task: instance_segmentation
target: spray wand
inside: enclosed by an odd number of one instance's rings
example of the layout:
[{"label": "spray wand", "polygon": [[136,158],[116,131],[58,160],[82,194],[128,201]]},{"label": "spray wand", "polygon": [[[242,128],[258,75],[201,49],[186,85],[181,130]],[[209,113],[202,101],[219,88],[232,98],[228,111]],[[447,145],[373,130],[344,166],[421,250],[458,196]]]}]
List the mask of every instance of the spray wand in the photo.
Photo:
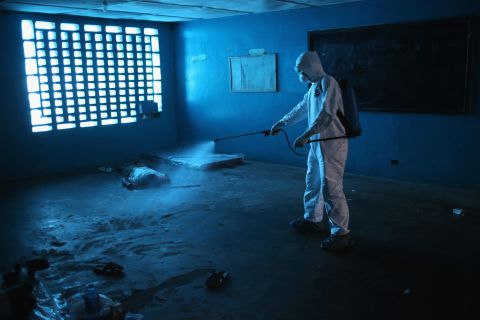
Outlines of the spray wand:
[{"label": "spray wand", "polygon": [[247,136],[261,134],[263,134],[265,137],[271,135],[271,130],[264,130],[262,131],[256,132],[243,134],[234,136],[227,137],[216,139],[213,141],[216,142],[223,140],[232,139]]}]

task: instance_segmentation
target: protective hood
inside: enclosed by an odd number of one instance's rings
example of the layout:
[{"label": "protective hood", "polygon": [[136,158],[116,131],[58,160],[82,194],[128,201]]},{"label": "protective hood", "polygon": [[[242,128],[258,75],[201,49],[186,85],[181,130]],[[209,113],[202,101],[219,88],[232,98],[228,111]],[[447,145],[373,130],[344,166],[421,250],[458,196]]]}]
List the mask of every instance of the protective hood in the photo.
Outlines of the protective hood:
[{"label": "protective hood", "polygon": [[303,53],[297,58],[296,63],[295,70],[300,73],[301,72],[305,73],[309,78],[313,82],[317,82],[321,78],[326,75],[320,59],[316,51],[308,51]]}]

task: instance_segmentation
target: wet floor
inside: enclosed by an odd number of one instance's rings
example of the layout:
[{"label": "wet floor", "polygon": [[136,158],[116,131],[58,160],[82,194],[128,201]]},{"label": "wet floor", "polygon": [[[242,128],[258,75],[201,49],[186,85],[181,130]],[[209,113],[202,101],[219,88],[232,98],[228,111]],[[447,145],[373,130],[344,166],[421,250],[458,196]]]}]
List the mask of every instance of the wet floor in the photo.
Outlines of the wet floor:
[{"label": "wet floor", "polygon": [[[171,176],[172,184],[152,189],[130,191],[121,187],[120,175],[91,170],[16,186],[2,191],[1,210],[2,217],[0,270],[6,270],[20,257],[47,257],[52,267],[41,274],[52,291],[72,294],[82,290],[87,283],[96,283],[99,291],[123,303],[130,310],[142,313],[149,319],[418,319],[451,316],[457,319],[474,311],[479,297],[480,237],[480,191],[470,191],[349,175],[345,178],[345,190],[351,212],[351,229],[357,244],[353,250],[338,255],[320,250],[321,235],[296,233],[287,223],[301,214],[305,170],[301,168],[253,162],[248,162],[240,167],[210,171],[196,171],[165,166],[160,168]],[[93,273],[90,269],[97,264],[112,261],[125,266],[125,277],[112,280]],[[212,292],[206,289],[205,280],[213,270],[229,270],[232,279],[221,292]],[[452,216],[452,208],[464,208],[464,216]]]}]

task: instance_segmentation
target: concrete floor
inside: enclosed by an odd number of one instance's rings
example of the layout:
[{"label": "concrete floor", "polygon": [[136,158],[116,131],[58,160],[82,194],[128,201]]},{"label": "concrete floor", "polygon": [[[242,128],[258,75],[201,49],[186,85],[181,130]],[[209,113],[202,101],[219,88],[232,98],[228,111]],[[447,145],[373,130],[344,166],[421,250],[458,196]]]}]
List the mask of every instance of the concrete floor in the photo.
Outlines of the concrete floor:
[{"label": "concrete floor", "polygon": [[[296,233],[287,223],[301,214],[305,170],[301,168],[261,163],[248,162],[236,168],[204,172],[168,167],[161,168],[171,176],[173,184],[161,188],[132,191],[121,188],[118,174],[87,171],[13,187],[2,191],[1,208],[1,248],[0,270],[7,270],[18,257],[47,257],[53,266],[42,274],[53,292],[65,291],[67,295],[83,290],[85,284],[95,282],[101,292],[123,302],[129,309],[142,313],[149,319],[429,319],[448,317],[458,319],[474,312],[479,296],[479,257],[480,192],[414,184],[350,175],[345,178],[345,190],[351,210],[351,228],[357,244],[353,250],[338,255],[320,250],[321,235]],[[106,279],[91,272],[91,265],[112,260],[125,267],[126,276],[120,279]],[[230,271],[231,282],[221,292],[210,292],[204,287],[205,280],[213,269]],[[450,213],[454,207],[466,208],[464,217],[455,217]],[[64,241],[64,246],[53,246],[52,241]]]}]

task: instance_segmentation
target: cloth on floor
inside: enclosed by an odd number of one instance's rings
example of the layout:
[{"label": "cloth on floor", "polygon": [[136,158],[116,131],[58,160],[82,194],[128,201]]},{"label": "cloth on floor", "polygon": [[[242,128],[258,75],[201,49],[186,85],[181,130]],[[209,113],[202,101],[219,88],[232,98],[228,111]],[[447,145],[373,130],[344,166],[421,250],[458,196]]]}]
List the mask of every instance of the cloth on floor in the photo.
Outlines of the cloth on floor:
[{"label": "cloth on floor", "polygon": [[166,173],[159,172],[140,163],[136,163],[138,164],[128,165],[122,168],[121,171],[123,177],[122,182],[123,186],[129,189],[134,189],[150,187],[157,186],[170,182],[170,179]]}]

